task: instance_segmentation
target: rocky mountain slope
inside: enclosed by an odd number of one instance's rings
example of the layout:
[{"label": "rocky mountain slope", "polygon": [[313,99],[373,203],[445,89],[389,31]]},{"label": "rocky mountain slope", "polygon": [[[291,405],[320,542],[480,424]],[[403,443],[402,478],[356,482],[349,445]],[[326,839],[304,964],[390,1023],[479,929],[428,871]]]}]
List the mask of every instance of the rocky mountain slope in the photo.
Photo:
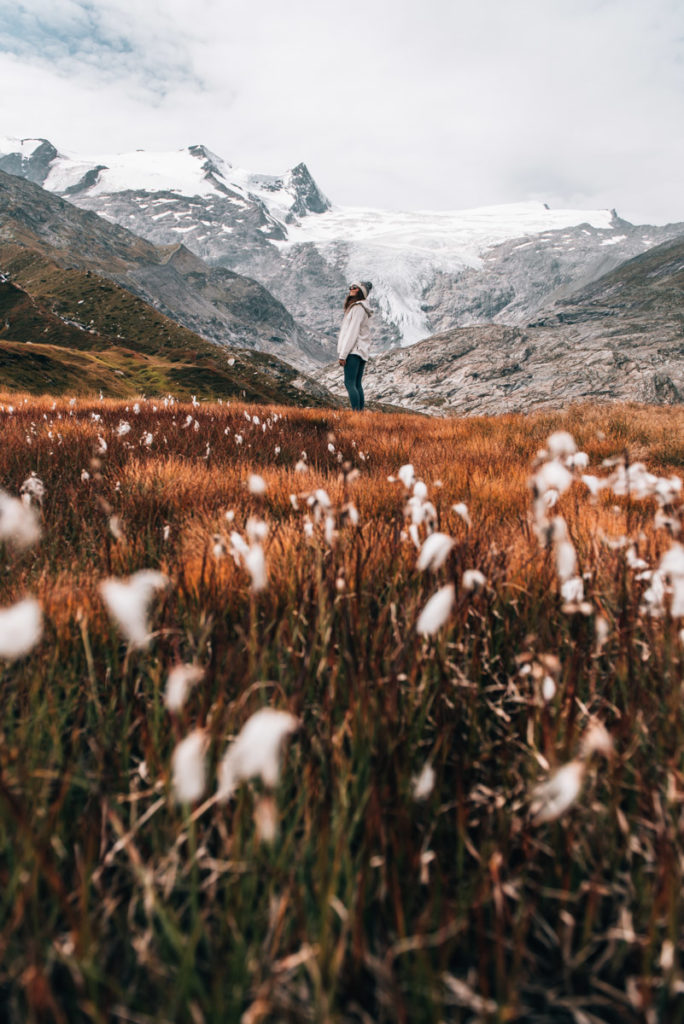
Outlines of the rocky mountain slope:
[{"label": "rocky mountain slope", "polygon": [[65,266],[88,270],[113,280],[182,325],[217,344],[257,349],[275,354],[303,370],[331,357],[312,333],[300,327],[282,304],[257,282],[223,268],[209,266],[179,242],[160,247],[90,212],[81,210],[28,180],[0,171],[0,240],[24,244],[57,260]]},{"label": "rocky mountain slope", "polygon": [[[183,398],[195,393],[206,396],[301,405],[334,405],[336,400],[311,378],[299,377],[291,365],[274,356],[227,343],[224,334],[219,345],[178,324],[158,308],[167,304],[159,297],[191,294],[198,272],[212,280],[212,273],[197,258],[174,247],[166,252],[53,196],[33,184],[0,172],[0,388],[79,394],[98,392],[118,396],[171,393]],[[263,289],[232,274],[227,276],[248,294],[260,297]],[[238,336],[235,290],[231,307],[224,289],[222,301]],[[260,326],[249,323],[249,311],[241,313],[252,333]],[[140,297],[151,297],[154,305]]]},{"label": "rocky mountain slope", "polygon": [[220,348],[174,322],[114,283],[89,271],[68,270],[39,253],[16,244],[0,244],[0,350],[0,390],[22,390],[34,393],[83,395],[100,393],[115,397],[170,394],[187,400],[192,396],[308,406],[330,406],[336,402],[325,389],[308,378],[298,378],[292,367],[277,358],[248,350]]},{"label": "rocky mountain slope", "polygon": [[324,363],[333,358],[342,301],[351,278],[372,279],[377,313],[374,342],[377,350],[405,345],[458,326],[491,323],[524,325],[551,301],[618,266],[622,262],[684,232],[684,225],[645,227],[630,225],[610,211],[550,210],[538,202],[466,211],[409,213],[336,207],[327,200],[303,164],[281,176],[258,175],[233,166],[201,146],[160,154],[141,152],[86,158],[61,154],[46,140],[0,140],[0,168],[30,178],[82,208],[90,210],[160,245],[181,243],[212,266],[227,268],[256,279],[288,309],[298,324],[305,324],[323,343],[306,354]]},{"label": "rocky mountain slope", "polygon": [[[684,235],[653,248],[550,306],[529,326],[519,327],[494,324],[446,331],[407,349],[386,353],[370,360],[363,383],[369,400],[395,403],[408,409],[434,414],[477,414],[523,411],[537,407],[560,407],[576,400],[627,400],[663,404],[684,402]],[[317,376],[321,382],[343,396],[340,367],[331,367]]]}]

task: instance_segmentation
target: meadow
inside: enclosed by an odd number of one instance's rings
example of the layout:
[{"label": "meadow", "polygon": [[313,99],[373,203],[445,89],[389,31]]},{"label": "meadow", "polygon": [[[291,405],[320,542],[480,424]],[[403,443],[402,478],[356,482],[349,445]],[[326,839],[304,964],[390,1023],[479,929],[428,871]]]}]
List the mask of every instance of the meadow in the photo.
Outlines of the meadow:
[{"label": "meadow", "polygon": [[289,1022],[555,1022],[569,1024],[684,1022],[684,556],[680,533],[684,508],[684,407],[578,406],[565,412],[458,419],[141,399],[137,402],[0,395],[0,1019],[11,1024]]}]

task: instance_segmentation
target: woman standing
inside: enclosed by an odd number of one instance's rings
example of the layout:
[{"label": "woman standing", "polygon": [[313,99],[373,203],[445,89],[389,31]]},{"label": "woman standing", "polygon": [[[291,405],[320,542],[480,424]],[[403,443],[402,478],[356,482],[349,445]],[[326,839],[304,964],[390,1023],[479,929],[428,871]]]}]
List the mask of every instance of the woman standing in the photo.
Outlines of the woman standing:
[{"label": "woman standing", "polygon": [[359,282],[351,284],[344,306],[344,315],[337,346],[339,363],[344,369],[344,379],[352,409],[360,411],[364,409],[364,395],[362,387],[362,377],[370,352],[370,330],[369,323],[372,313],[367,299],[372,287],[372,282]]}]

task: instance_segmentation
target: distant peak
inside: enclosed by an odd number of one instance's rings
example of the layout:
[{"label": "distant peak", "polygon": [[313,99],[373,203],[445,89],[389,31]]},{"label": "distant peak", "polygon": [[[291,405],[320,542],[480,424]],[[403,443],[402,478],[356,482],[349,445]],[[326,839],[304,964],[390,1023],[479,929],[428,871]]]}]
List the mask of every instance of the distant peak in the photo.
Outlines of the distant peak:
[{"label": "distant peak", "polygon": [[48,140],[42,139],[28,138],[24,139],[0,139],[0,168],[8,173],[23,177],[39,185],[43,184],[49,173],[52,162],[58,157],[58,151]]},{"label": "distant peak", "polygon": [[205,160],[210,166],[214,173],[221,173],[221,167],[231,167],[230,163],[224,160],[203,144],[188,146],[188,152],[194,157],[201,160]]},{"label": "distant peak", "polygon": [[299,216],[303,216],[310,212],[317,213],[324,213],[332,207],[329,201],[319,188],[305,163],[301,162],[287,173],[287,182],[296,194],[296,200],[291,212]]}]

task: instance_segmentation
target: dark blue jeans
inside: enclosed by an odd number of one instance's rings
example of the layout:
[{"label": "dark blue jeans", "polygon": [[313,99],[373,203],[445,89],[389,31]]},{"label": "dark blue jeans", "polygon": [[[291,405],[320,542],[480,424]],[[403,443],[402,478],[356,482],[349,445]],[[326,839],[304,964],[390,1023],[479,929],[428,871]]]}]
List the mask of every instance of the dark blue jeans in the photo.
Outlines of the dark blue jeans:
[{"label": "dark blue jeans", "polygon": [[344,368],[344,381],[349,397],[352,409],[360,411],[364,409],[364,394],[362,386],[362,378],[366,363],[360,356],[354,354],[347,356]]}]

